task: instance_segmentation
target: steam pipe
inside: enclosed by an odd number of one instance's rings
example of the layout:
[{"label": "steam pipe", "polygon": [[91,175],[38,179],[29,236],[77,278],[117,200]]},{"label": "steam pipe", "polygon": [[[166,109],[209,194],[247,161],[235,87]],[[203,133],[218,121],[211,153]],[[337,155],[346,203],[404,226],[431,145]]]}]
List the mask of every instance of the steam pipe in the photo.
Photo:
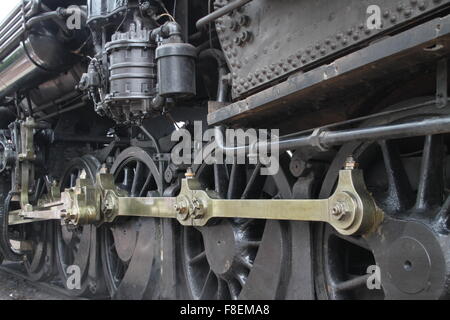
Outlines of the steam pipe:
[{"label": "steam pipe", "polygon": [[27,28],[31,28],[34,25],[40,22],[51,20],[55,22],[63,31],[66,35],[69,35],[70,33],[66,25],[62,19],[61,18],[65,13],[65,9],[58,8],[56,11],[47,12],[32,18],[27,21],[26,26]]},{"label": "steam pipe", "polygon": [[235,147],[228,147],[224,145],[223,132],[223,127],[215,127],[215,139],[216,143],[221,150],[225,152],[235,152],[241,154],[243,153],[254,152],[261,149],[267,148],[279,148],[280,151],[294,150],[303,147],[315,147],[325,151],[330,147],[344,144],[350,142],[359,142],[396,139],[448,133],[450,132],[450,116],[438,118],[430,118],[419,121],[399,124],[379,126],[369,128],[365,128],[337,131],[322,131],[318,128],[312,135],[295,138],[282,138],[277,142],[258,142],[252,145],[248,145]]},{"label": "steam pipe", "polygon": [[215,59],[218,65],[219,77],[218,89],[217,94],[217,98],[216,98],[218,102],[227,102],[228,92],[228,85],[224,82],[223,78],[228,74],[228,70],[226,61],[224,55],[220,50],[214,49],[208,49],[201,52],[198,59],[203,59],[208,57]]},{"label": "steam pipe", "polygon": [[207,24],[221,17],[242,6],[253,0],[237,0],[213,12],[197,21],[196,25],[197,29],[201,29],[202,28]]}]

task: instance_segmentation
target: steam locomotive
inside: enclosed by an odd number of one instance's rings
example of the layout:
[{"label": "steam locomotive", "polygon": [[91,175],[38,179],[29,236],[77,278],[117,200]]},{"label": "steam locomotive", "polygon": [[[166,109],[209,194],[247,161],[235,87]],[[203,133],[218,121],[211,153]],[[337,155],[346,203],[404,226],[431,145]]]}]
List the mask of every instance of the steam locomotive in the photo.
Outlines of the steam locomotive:
[{"label": "steam locomotive", "polygon": [[22,0],[0,26],[0,261],[21,262],[31,280],[61,285],[69,295],[93,298],[134,299],[445,299],[449,297],[450,256],[449,187],[450,106],[448,96],[448,57],[450,53],[450,1],[444,0],[92,0]]}]

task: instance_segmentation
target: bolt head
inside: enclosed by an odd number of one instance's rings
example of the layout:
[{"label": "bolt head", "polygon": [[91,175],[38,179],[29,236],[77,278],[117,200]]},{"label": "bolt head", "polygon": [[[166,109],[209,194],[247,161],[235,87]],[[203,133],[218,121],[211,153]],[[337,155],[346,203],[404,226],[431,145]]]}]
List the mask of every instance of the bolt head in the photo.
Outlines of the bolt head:
[{"label": "bolt head", "polygon": [[349,211],[345,203],[341,202],[339,202],[332,208],[331,213],[334,219],[341,221],[345,219],[350,212]]},{"label": "bolt head", "polygon": [[354,156],[351,156],[346,159],[345,168],[347,170],[353,170],[357,168],[358,167],[358,163],[356,161],[353,157]]}]

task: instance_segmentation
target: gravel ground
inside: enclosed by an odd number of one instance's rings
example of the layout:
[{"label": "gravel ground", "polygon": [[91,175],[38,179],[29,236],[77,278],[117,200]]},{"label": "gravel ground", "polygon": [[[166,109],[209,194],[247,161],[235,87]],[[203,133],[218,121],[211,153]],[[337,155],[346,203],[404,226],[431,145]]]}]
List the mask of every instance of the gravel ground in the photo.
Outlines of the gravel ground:
[{"label": "gravel ground", "polygon": [[58,300],[65,299],[58,295],[49,291],[51,290],[42,289],[28,281],[14,276],[0,269],[0,300]]}]

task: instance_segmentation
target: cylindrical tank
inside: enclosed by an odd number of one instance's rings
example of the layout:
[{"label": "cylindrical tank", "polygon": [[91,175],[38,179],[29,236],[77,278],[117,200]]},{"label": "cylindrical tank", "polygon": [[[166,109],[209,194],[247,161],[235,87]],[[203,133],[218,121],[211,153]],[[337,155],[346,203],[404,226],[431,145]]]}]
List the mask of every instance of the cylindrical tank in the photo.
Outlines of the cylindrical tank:
[{"label": "cylindrical tank", "polygon": [[162,97],[181,98],[192,96],[196,94],[196,71],[195,60],[197,55],[195,47],[189,44],[183,43],[167,43],[158,47],[156,51],[156,56],[158,67],[158,79],[159,93]]},{"label": "cylindrical tank", "polygon": [[24,42],[23,42],[9,55],[4,59],[0,65],[0,99],[19,90],[24,90],[32,88],[66,70],[71,66],[73,56],[63,48],[62,44],[57,41],[51,34],[31,34]]},{"label": "cylindrical tank", "polygon": [[156,77],[156,66],[154,62],[154,55],[155,45],[150,42],[150,31],[144,28],[138,23],[131,23],[129,31],[124,33],[117,32],[112,36],[112,41],[106,44],[105,49],[109,57],[110,81],[110,93],[108,99],[113,100],[126,100],[131,101],[136,100],[149,99],[155,97]]}]

